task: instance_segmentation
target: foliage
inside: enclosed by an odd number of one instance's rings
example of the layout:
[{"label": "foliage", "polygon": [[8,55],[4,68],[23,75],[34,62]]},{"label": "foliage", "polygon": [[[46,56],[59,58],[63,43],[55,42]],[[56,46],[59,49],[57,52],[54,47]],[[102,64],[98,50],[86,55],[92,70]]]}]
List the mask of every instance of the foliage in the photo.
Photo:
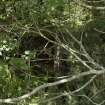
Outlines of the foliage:
[{"label": "foliage", "polygon": [[[100,69],[103,70],[102,66],[104,67],[105,58],[104,52],[105,54],[105,43],[104,45],[105,38],[104,33],[105,35],[105,21],[104,17],[105,13],[103,7],[104,9],[105,2],[102,0],[98,1],[86,0],[88,1],[78,0],[18,0],[1,0],[0,3],[0,99],[19,97],[31,91],[37,87],[41,85],[49,83],[53,83],[53,82],[61,79],[65,76],[69,76],[71,77],[80,73],[88,72],[89,67],[98,71]],[[91,105],[99,103],[104,100],[105,91],[104,74],[100,77],[97,73],[97,77],[93,80],[94,77],[92,73],[92,77],[90,76],[82,77],[76,80],[67,83],[61,84],[47,87],[41,90],[37,93],[27,99],[22,100],[18,102],[12,103],[15,105],[59,105],[57,104],[64,105],[87,105],[91,104]],[[89,81],[91,81],[91,77],[92,81],[88,86],[76,93],[72,94],[66,94],[74,91],[82,86]],[[55,98],[59,95],[60,97]],[[100,6],[102,7],[100,11]],[[7,104],[12,104],[8,102]]]}]

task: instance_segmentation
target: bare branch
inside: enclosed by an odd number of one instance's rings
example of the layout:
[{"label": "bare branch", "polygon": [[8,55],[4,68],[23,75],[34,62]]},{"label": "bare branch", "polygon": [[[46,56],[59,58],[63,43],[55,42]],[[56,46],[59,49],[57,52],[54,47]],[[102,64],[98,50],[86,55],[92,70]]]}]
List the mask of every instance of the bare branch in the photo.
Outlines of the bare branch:
[{"label": "bare branch", "polygon": [[97,7],[88,5],[84,3],[80,3],[74,0],[75,3],[81,6],[91,10],[93,9],[98,10],[105,10],[105,6],[101,7]]},{"label": "bare branch", "polygon": [[105,34],[105,31],[102,31],[96,28],[94,28],[95,31],[100,33]]},{"label": "bare branch", "polygon": [[104,2],[104,0],[94,1],[95,0],[89,1],[90,0],[84,2],[94,3],[97,3]]},{"label": "bare branch", "polygon": [[101,69],[105,70],[103,66],[100,65],[96,62],[94,60],[88,53],[83,45],[81,41],[77,40],[75,36],[74,36],[66,29],[67,32],[76,43],[80,46],[83,51],[84,56],[88,59],[88,61],[94,65],[95,66]]},{"label": "bare branch", "polygon": [[79,74],[73,76],[69,78],[63,79],[60,80],[52,83],[43,84],[43,85],[37,87],[32,91],[19,97],[15,98],[14,98],[0,99],[0,103],[10,103],[23,100],[30,97],[35,94],[39,91],[47,87],[50,87],[62,84],[73,81],[74,80],[85,76],[92,75],[100,75],[105,73],[105,71],[101,70],[98,71],[92,70],[91,71],[83,72]]},{"label": "bare branch", "polygon": [[92,82],[93,82],[93,81],[96,77],[96,75],[92,76],[94,77],[90,77],[92,78],[81,87],[80,88],[73,91],[72,90],[72,94],[74,94],[82,90],[86,87]]}]

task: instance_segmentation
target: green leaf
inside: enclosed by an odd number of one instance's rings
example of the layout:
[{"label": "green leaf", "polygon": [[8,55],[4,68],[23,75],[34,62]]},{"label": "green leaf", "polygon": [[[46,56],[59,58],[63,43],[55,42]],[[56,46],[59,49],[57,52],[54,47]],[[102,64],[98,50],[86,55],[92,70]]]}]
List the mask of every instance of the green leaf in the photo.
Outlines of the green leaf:
[{"label": "green leaf", "polygon": [[28,70],[28,65],[26,64],[26,60],[25,60],[22,58],[11,58],[10,62],[9,63],[9,64],[21,69],[26,70]]}]

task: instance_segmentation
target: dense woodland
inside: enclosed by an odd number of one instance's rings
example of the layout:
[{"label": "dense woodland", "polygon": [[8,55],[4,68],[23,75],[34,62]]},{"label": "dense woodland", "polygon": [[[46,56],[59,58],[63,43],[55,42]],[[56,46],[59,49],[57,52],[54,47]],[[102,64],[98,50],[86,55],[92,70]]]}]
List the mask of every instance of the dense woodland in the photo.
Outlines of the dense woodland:
[{"label": "dense woodland", "polygon": [[105,105],[105,1],[103,0],[0,0],[0,105]]}]

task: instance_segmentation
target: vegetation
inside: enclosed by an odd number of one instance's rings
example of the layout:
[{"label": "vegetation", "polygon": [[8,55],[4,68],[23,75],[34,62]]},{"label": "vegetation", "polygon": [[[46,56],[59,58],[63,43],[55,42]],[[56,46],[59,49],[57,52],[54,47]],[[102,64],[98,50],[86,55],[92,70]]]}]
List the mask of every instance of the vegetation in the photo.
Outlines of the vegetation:
[{"label": "vegetation", "polygon": [[105,103],[105,55],[105,4],[104,0],[1,0],[0,3],[0,104],[3,105],[66,105],[104,105]]}]

